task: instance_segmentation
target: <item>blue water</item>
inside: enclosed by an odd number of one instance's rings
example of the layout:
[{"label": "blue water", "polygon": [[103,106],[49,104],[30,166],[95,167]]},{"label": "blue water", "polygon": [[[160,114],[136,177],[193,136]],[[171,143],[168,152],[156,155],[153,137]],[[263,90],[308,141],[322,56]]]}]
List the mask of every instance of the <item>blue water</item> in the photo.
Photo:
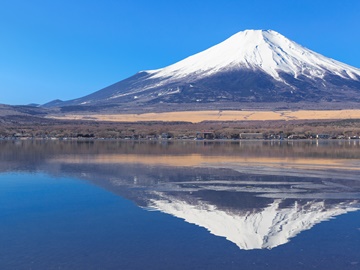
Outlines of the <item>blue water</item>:
[{"label": "blue water", "polygon": [[135,203],[87,181],[68,177],[55,177],[47,173],[0,173],[0,269],[360,269],[360,211],[352,212],[318,224],[311,229],[300,233],[288,243],[269,250],[241,250],[234,244],[224,238],[212,235],[206,229],[185,222],[181,219],[156,211],[148,211],[136,205]]}]

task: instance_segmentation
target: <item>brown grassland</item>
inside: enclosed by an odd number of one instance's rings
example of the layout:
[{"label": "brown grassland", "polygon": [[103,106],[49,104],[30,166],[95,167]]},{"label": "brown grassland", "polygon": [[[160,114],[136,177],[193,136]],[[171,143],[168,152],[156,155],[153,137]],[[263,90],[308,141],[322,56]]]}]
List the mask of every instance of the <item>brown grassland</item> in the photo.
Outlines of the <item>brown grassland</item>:
[{"label": "brown grassland", "polygon": [[286,120],[307,120],[360,119],[360,110],[309,110],[287,111],[243,111],[221,110],[219,111],[194,111],[172,112],[155,113],[133,114],[70,114],[47,116],[50,118],[66,120],[87,120],[102,121],[125,122],[161,121],[168,122],[184,122],[199,123],[205,121],[263,121]]}]

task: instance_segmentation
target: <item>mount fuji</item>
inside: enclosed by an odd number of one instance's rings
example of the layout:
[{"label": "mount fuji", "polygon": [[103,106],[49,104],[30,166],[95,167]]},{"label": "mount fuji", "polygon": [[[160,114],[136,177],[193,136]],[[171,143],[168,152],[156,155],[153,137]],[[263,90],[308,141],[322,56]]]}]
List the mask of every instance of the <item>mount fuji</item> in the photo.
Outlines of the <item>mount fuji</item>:
[{"label": "mount fuji", "polygon": [[269,104],[274,108],[286,104],[301,104],[306,107],[318,107],[322,103],[332,106],[337,103],[341,107],[349,107],[345,104],[360,102],[360,69],[356,68],[321,55],[302,46],[271,30],[246,30],[236,34],[219,44],[167,67],[155,70],[140,71],[133,76],[84,97],[68,101],[54,101],[44,105],[46,107],[62,107],[71,110],[80,110],[90,108],[116,108],[120,109],[133,108],[150,108],[171,107],[176,109],[193,110],[206,108],[216,109],[225,108],[240,109],[244,106],[256,106],[256,104]]}]

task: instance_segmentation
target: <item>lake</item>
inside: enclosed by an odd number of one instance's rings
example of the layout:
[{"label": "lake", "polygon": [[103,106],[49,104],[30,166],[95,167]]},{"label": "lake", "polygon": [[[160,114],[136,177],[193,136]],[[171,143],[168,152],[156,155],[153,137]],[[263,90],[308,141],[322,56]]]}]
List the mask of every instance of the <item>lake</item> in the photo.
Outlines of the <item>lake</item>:
[{"label": "lake", "polygon": [[182,142],[160,141],[155,142],[113,141],[20,141],[0,141],[0,269],[360,269],[360,142],[356,140],[332,141],[254,141],[213,142],[201,141]]}]

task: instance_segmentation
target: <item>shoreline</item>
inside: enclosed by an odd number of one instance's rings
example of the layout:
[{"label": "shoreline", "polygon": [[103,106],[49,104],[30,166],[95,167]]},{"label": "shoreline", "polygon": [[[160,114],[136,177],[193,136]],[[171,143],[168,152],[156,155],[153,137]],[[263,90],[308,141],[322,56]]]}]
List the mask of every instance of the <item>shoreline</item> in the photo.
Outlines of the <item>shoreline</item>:
[{"label": "shoreline", "polygon": [[293,140],[312,139],[335,139],[340,140],[353,139],[359,139],[360,135],[360,119],[318,120],[300,120],[296,119],[284,120],[265,120],[259,121],[255,120],[237,121],[206,121],[198,123],[194,123],[177,121],[145,121],[133,122],[131,118],[128,122],[112,122],[92,120],[63,120],[39,117],[14,116],[0,119],[1,123],[0,128],[0,139],[17,139],[21,140],[30,139],[54,139],[72,140],[77,139],[82,140],[86,139],[93,140],[115,139],[122,140],[217,140],[248,140],[252,139],[261,140],[276,140],[289,139]]},{"label": "shoreline", "polygon": [[313,139],[308,138],[304,139],[290,139],[286,138],[282,139],[178,139],[174,138],[170,139],[148,139],[144,138],[140,139],[135,139],[113,138],[79,138],[73,137],[63,138],[51,137],[47,138],[37,137],[20,137],[22,138],[10,137],[0,138],[0,141],[79,141],[83,142],[104,141],[111,141],[134,142],[195,142],[360,142],[360,136],[357,136],[357,138],[340,138],[318,139],[315,138]]}]

